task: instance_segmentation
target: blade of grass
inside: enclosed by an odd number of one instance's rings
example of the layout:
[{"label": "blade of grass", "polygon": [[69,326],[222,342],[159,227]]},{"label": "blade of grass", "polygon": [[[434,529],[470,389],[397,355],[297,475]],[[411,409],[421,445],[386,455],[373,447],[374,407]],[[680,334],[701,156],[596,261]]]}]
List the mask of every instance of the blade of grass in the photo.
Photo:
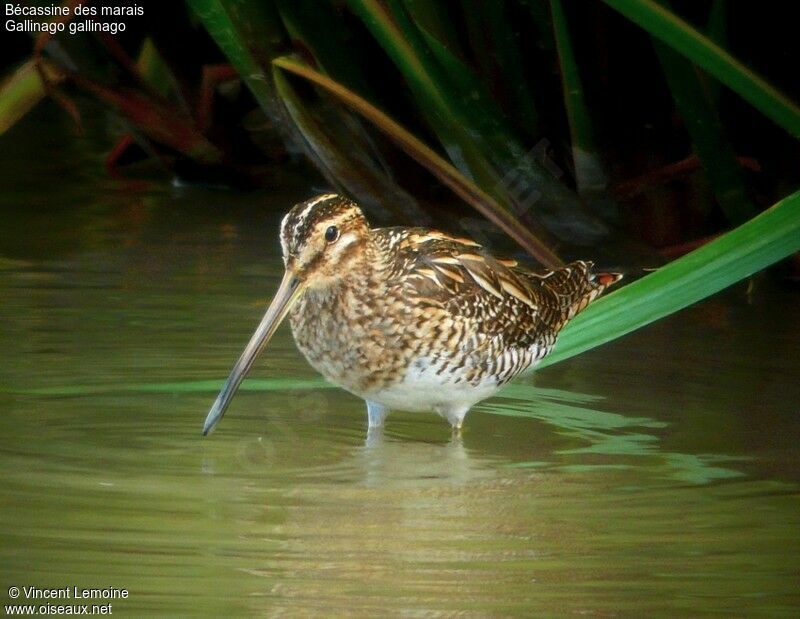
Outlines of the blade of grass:
[{"label": "blade of grass", "polygon": [[[727,7],[724,0],[712,0],[707,26],[708,38],[723,49],[727,46],[728,41],[727,20]],[[712,101],[718,107],[720,102],[721,88],[719,80],[707,79],[707,87]]]},{"label": "blade of grass", "polygon": [[602,194],[608,182],[594,139],[591,119],[584,95],[583,88],[566,17],[561,0],[550,0],[554,34],[561,73],[564,101],[571,134],[573,162],[577,187],[580,195],[589,199],[594,198]]},{"label": "blade of grass", "polygon": [[[501,193],[500,177],[485,155],[492,150],[481,146],[485,141],[487,133],[486,126],[470,135],[466,130],[470,126],[448,89],[441,86],[450,82],[432,56],[428,54],[424,40],[401,5],[393,0],[387,5],[377,0],[349,0],[348,5],[361,19],[401,72],[417,102],[419,110],[455,165],[485,190],[489,191],[494,187]],[[503,208],[509,208],[507,202],[500,198]]]},{"label": "blade of grass", "polygon": [[[718,203],[731,224],[738,225],[753,217],[757,211],[749,196],[743,172],[735,153],[728,139],[712,95],[702,73],[688,60],[659,40],[653,38],[653,45],[663,70],[677,109],[682,118]],[[669,0],[661,0],[665,8],[672,9]],[[718,84],[715,79],[710,82]]]},{"label": "blade of grass", "polygon": [[800,138],[800,108],[782,93],[727,52],[679,17],[653,0],[604,0],[605,3],[697,65],[724,84],[796,138]]},{"label": "blade of grass", "polygon": [[537,152],[547,141],[543,140],[529,152],[525,152],[502,120],[503,113],[498,104],[491,97],[480,79],[457,55],[421,27],[414,26],[426,48],[425,57],[431,56],[443,71],[441,90],[450,93],[451,100],[465,106],[470,110],[469,131],[465,139],[471,140],[476,136],[480,137],[482,150],[492,156],[489,165],[504,172],[504,177],[488,184],[482,180],[487,177],[475,178],[476,183],[504,207],[525,218],[527,224],[541,240],[548,239],[553,234],[571,242],[594,243],[606,235],[608,230],[602,223],[585,211],[577,196],[544,167]]},{"label": "blade of grass", "polygon": [[485,112],[480,119],[476,119],[474,126],[481,136],[490,136],[504,130],[496,124],[495,119],[500,117],[502,112],[499,106],[491,97],[484,84],[472,70],[454,53],[435,37],[420,26],[419,30],[430,53],[444,71],[447,82],[447,87],[451,92],[470,97],[473,105]]},{"label": "blade of grass", "polygon": [[254,96],[263,111],[283,134],[284,139],[291,144],[299,139],[285,117],[284,109],[269,78],[269,64],[272,59],[284,52],[289,45],[280,17],[271,2],[234,2],[230,0],[187,0],[188,5],[201,21],[210,35],[237,71]]},{"label": "blade of grass", "polygon": [[[303,11],[321,11],[331,28],[331,13],[312,2],[281,3],[283,14],[270,2],[242,2],[234,0],[188,0],[191,7],[253,93],[261,108],[283,134],[289,145],[302,150],[332,186],[345,188],[369,206],[392,210],[416,208],[416,201],[383,173],[374,169],[373,160],[380,159],[355,120],[345,117],[336,110],[318,106],[313,109],[299,98],[284,81],[279,93],[270,61],[290,48],[290,40],[284,27],[286,22],[297,45],[313,63],[324,58],[325,64],[354,77],[355,69],[348,66],[346,54],[340,59],[329,57],[336,50],[336,36],[329,42],[321,32],[322,24],[317,14],[312,21],[304,21]],[[310,38],[316,34],[313,46]]]},{"label": "blade of grass", "polygon": [[273,66],[273,79],[278,93],[296,127],[302,135],[318,167],[333,186],[343,188],[346,192],[358,197],[366,206],[386,212],[403,211],[413,219],[419,219],[421,215],[416,200],[395,183],[384,171],[358,139],[363,128],[348,126],[356,123],[353,119],[345,117],[348,113],[306,103],[298,94],[281,70]]},{"label": "blade of grass", "polygon": [[152,38],[147,37],[142,44],[139,54],[136,60],[136,68],[140,76],[157,94],[163,97],[167,97],[174,89],[174,78],[169,68],[159,53],[153,42]]},{"label": "blade of grass", "polygon": [[[17,123],[31,109],[44,98],[47,94],[35,61],[29,60],[12,72],[0,85],[0,136]],[[46,77],[51,83],[58,83],[64,79],[63,73],[52,64],[42,60],[40,66]]]},{"label": "blade of grass", "polygon": [[205,163],[214,163],[222,161],[223,153],[201,133],[193,119],[184,114],[177,106],[163,100],[156,100],[136,90],[109,87],[74,73],[70,77],[72,82],[114,109],[151,139],[184,154],[189,157]]},{"label": "blade of grass", "polygon": [[[459,72],[470,72],[469,68],[442,45],[439,50],[450,56],[446,69],[428,46],[424,36],[400,0],[349,0],[348,4],[370,30],[402,74],[421,113],[445,149],[453,163],[504,208],[531,217],[532,225],[539,228],[544,222],[551,231],[564,239],[588,244],[599,241],[608,234],[607,227],[585,210],[577,195],[553,175],[533,154],[519,143],[516,133],[509,129],[502,114],[493,114],[491,108],[481,105],[473,99],[473,91],[464,91],[456,87],[469,81],[463,74],[455,79],[449,75],[456,67]],[[537,199],[529,200],[531,193],[537,194]]]},{"label": "blade of grass", "polygon": [[514,117],[515,124],[533,137],[540,135],[537,113],[533,95],[530,89],[531,82],[527,77],[518,39],[521,35],[527,36],[527,32],[523,32],[510,21],[507,0],[497,0],[490,2],[479,0],[462,0],[462,13],[474,58],[480,66],[481,73],[494,94]]},{"label": "blade of grass", "polygon": [[275,0],[276,6],[296,52],[305,60],[341,83],[371,100],[375,100],[375,88],[363,75],[363,58],[359,57],[360,51],[351,37],[347,26],[332,3],[315,0]]},{"label": "blade of grass", "polygon": [[678,112],[691,139],[695,152],[700,160],[718,203],[730,223],[736,225],[745,222],[757,212],[749,197],[742,169],[727,136],[714,103],[694,65],[665,44],[654,39],[653,44],[663,70]]},{"label": "blade of grass", "polygon": [[[288,92],[278,93],[270,64],[272,59],[285,52],[290,46],[289,36],[284,28],[284,19],[298,39],[298,45],[307,44],[302,38],[319,25],[316,20],[306,26],[304,21],[298,17],[297,12],[302,9],[314,10],[313,4],[295,5],[291,3],[282,3],[284,11],[283,16],[271,2],[238,2],[231,0],[187,0],[190,7],[201,20],[209,33],[248,86],[262,109],[279,130],[290,147],[300,148],[333,186],[346,186],[362,199],[368,194],[356,192],[357,186],[364,190],[371,184],[364,180],[365,174],[360,174],[361,165],[347,166],[348,148],[335,145],[326,134],[313,125],[309,114],[299,115],[299,102],[293,105],[287,100]],[[320,43],[323,47],[304,50],[315,60],[314,51],[330,53],[332,49],[323,36]],[[381,191],[373,195],[396,195],[400,188],[387,193],[385,183]],[[346,64],[336,64],[336,58],[326,58],[335,68],[346,70]],[[289,113],[292,109],[296,112],[293,117]],[[404,201],[411,199],[407,194]]]},{"label": "blade of grass", "polygon": [[272,62],[276,67],[304,78],[323,89],[351,109],[363,116],[411,157],[424,166],[442,182],[473,207],[502,229],[534,257],[544,265],[557,265],[562,263],[557,256],[489,195],[431,149],[380,110],[340,84],[292,58],[282,57]]},{"label": "blade of grass", "polygon": [[[1,387],[0,392],[15,395],[26,395],[60,397],[71,397],[134,392],[139,393],[165,394],[184,393],[217,393],[224,381],[211,380],[164,383],[115,383],[104,385],[71,385],[20,389]],[[262,379],[250,378],[242,383],[240,390],[262,392],[292,390],[330,389],[335,387],[321,378],[301,379],[284,378]]]},{"label": "blade of grass", "polygon": [[[363,58],[358,57],[360,50],[351,36],[348,26],[334,6],[314,0],[274,0],[296,53],[309,64],[372,101],[378,101],[377,93],[371,82],[363,74]],[[348,126],[352,132],[350,140],[344,142],[341,157],[348,158],[350,150],[357,148],[367,152],[382,166],[385,177],[391,177],[391,171],[378,147],[355,116],[348,115]],[[354,193],[361,201],[380,201],[389,208],[393,202],[393,196],[381,192],[369,195]],[[411,196],[401,190],[395,183],[391,193],[404,193],[403,202],[414,202]],[[336,128],[331,125],[326,125],[327,133]],[[357,176],[356,169],[343,170]],[[370,161],[368,157],[361,155],[362,160]],[[284,91],[289,86],[284,83]]]},{"label": "blade of grass", "polygon": [[408,12],[413,18],[419,27],[446,47],[459,57],[464,58],[460,35],[456,22],[453,18],[452,3],[448,0],[402,0]]},{"label": "blade of grass", "polygon": [[637,281],[599,299],[578,316],[565,328],[553,353],[542,361],[540,367],[551,365],[606,343],[702,300],[800,250],[800,190],[785,198],[750,221],[694,251]]}]

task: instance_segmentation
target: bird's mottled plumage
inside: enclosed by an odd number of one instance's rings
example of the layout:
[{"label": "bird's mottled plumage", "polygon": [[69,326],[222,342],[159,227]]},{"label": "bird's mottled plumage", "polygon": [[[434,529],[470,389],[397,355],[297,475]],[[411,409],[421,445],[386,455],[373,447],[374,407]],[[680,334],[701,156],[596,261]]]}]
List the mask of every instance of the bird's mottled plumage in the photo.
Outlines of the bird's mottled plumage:
[{"label": "bird's mottled plumage", "polygon": [[295,206],[282,220],[281,239],[287,272],[293,274],[303,288],[288,311],[295,342],[313,367],[331,381],[368,402],[370,425],[380,425],[389,409],[438,412],[458,428],[469,408],[550,353],[563,326],[621,276],[614,274],[591,274],[591,263],[578,261],[555,271],[531,272],[511,260],[497,259],[473,241],[422,228],[370,228],[357,204],[336,194],[326,194]]}]

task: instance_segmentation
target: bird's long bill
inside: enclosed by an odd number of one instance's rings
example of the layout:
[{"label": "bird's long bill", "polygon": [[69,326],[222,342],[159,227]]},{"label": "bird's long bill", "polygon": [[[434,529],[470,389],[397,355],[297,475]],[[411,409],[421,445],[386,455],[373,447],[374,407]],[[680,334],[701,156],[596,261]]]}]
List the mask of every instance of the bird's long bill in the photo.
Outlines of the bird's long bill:
[{"label": "bird's long bill", "polygon": [[277,292],[259,325],[231,372],[206,418],[203,430],[203,436],[211,432],[221,419],[241,383],[247,374],[258,355],[268,342],[282,321],[302,292],[303,287],[301,282],[287,269]]}]

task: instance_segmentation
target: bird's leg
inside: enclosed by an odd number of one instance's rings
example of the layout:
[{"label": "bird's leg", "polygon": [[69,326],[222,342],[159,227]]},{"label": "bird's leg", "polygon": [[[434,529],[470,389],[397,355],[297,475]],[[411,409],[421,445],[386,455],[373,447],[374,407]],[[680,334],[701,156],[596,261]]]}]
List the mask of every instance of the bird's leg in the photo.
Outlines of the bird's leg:
[{"label": "bird's leg", "polygon": [[373,426],[368,428],[364,446],[370,449],[376,449],[383,445],[384,441],[384,426]]},{"label": "bird's leg", "polygon": [[458,406],[444,406],[439,409],[440,414],[446,418],[452,427],[454,435],[460,435],[464,419],[469,409],[468,407]]},{"label": "bird's leg", "polygon": [[367,407],[368,421],[369,428],[371,428],[383,426],[385,418],[389,412],[388,407],[372,401],[366,400]]}]

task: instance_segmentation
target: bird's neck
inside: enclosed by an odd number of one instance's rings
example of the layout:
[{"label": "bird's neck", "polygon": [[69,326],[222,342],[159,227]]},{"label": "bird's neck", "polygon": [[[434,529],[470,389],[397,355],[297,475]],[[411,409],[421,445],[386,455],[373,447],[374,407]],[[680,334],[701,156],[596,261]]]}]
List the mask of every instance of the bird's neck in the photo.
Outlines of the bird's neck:
[{"label": "bird's neck", "polygon": [[386,286],[386,275],[389,271],[390,265],[390,258],[385,251],[369,236],[366,241],[356,249],[350,261],[339,269],[338,277],[326,286],[309,290],[307,294],[318,304],[341,303],[343,299],[347,298],[351,300],[355,297],[364,299],[380,297],[380,289]]},{"label": "bird's neck", "polygon": [[370,236],[366,241],[351,264],[344,272],[340,282],[341,290],[346,292],[360,295],[366,293],[367,298],[375,298],[386,284],[387,277],[390,267],[390,258],[382,247]]},{"label": "bird's neck", "polygon": [[363,253],[363,262],[360,269],[363,281],[374,290],[384,286],[391,271],[392,257],[390,253],[383,245],[378,243],[373,232],[368,238],[365,249]]}]

